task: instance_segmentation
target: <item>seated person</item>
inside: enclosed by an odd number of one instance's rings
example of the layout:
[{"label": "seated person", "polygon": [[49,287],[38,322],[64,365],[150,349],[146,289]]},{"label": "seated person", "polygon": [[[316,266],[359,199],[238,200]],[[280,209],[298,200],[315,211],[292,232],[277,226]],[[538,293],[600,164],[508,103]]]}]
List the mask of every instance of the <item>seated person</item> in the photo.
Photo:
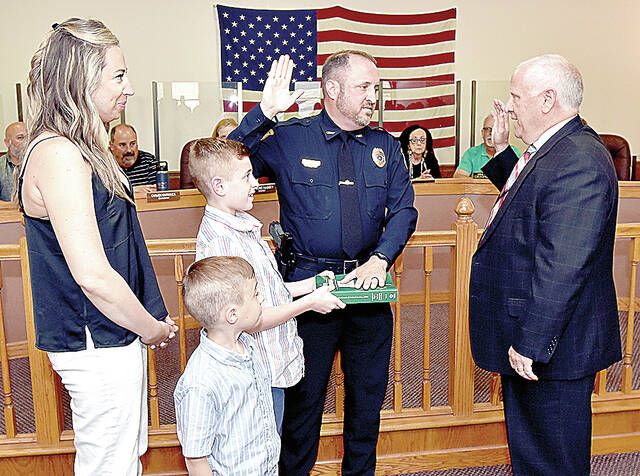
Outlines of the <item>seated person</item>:
[{"label": "seated person", "polygon": [[226,138],[231,131],[232,131],[239,126],[236,120],[232,118],[228,118],[222,117],[224,118],[220,119],[214,127],[212,134],[212,138]]},{"label": "seated person", "polygon": [[152,192],[156,190],[156,175],[159,161],[153,155],[138,148],[137,134],[133,126],[126,124],[118,124],[111,129],[110,136],[110,149],[116,160],[127,176],[136,191]]},{"label": "seated person", "polygon": [[189,475],[214,474],[222,475],[243,474],[277,475],[280,441],[272,411],[270,376],[260,357],[255,340],[246,332],[260,324],[262,297],[258,291],[254,270],[247,261],[239,257],[224,256],[207,258],[194,262],[187,270],[184,280],[184,302],[189,312],[202,326],[199,344],[191,356],[174,392],[177,432]]},{"label": "seated person", "polygon": [[402,150],[411,179],[424,178],[441,178],[441,174],[438,162],[433,149],[433,140],[430,132],[426,129],[419,125],[411,125],[402,132],[399,138]]},{"label": "seated person", "polygon": [[[470,148],[464,153],[456,170],[453,176],[455,178],[461,178],[468,177],[476,173],[482,173],[482,169],[495,154],[496,150],[493,143],[492,134],[494,119],[492,115],[489,115],[484,118],[482,131],[483,143]],[[516,147],[510,146],[518,157],[522,154]]]},{"label": "seated person", "polygon": [[27,133],[25,124],[22,122],[15,122],[8,125],[5,131],[4,143],[7,148],[7,152],[0,157],[0,200],[5,201],[11,201],[14,188],[14,170],[21,164],[25,148],[27,144]]},{"label": "seated person", "polygon": [[265,365],[270,369],[275,419],[280,430],[284,411],[284,389],[293,386],[302,378],[304,367],[301,338],[297,335],[297,324],[294,317],[308,311],[313,311],[325,314],[335,309],[344,308],[345,304],[333,295],[327,287],[315,288],[315,276],[301,281],[285,283],[269,246],[261,237],[262,223],[247,212],[253,207],[253,199],[257,183],[253,175],[248,149],[240,143],[226,139],[203,138],[195,141],[191,148],[189,156],[189,170],[196,187],[205,196],[207,203],[197,236],[196,247],[196,260],[211,256],[241,256],[255,268],[259,291],[264,297],[263,320],[250,330],[255,333],[257,347]]}]

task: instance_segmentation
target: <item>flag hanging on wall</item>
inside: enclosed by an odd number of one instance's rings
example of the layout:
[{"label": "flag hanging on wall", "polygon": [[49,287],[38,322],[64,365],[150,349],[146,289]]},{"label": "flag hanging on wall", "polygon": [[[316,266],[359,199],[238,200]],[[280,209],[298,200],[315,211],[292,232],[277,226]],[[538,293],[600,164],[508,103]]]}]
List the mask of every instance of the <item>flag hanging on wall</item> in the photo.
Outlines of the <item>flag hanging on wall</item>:
[{"label": "flag hanging on wall", "polygon": [[[379,14],[360,12],[339,7],[333,7],[314,10],[265,10],[230,7],[217,5],[220,35],[221,81],[243,83],[243,110],[247,111],[260,101],[261,93],[272,61],[287,53],[295,62],[292,82],[319,80],[323,63],[330,54],[345,49],[359,49],[367,52],[376,58],[384,93],[383,127],[396,136],[410,124],[420,123],[432,132],[435,148],[448,148],[455,145],[455,96],[454,55],[456,26],[456,9],[422,14]],[[229,111],[234,106],[227,104]],[[377,123],[377,114],[372,122]]]}]

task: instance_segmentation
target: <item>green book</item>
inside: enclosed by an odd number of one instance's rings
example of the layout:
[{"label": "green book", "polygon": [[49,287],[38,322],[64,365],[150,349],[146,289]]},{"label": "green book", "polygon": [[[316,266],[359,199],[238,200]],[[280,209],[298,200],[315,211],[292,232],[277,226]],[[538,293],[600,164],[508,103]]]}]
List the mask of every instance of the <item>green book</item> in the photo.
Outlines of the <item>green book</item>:
[{"label": "green book", "polygon": [[338,284],[344,275],[336,275],[335,278],[319,275],[316,276],[316,287],[333,284],[334,286],[332,293],[346,304],[359,304],[385,302],[398,302],[398,290],[394,285],[390,273],[387,271],[385,286],[367,290],[354,288],[355,280],[345,284]]}]

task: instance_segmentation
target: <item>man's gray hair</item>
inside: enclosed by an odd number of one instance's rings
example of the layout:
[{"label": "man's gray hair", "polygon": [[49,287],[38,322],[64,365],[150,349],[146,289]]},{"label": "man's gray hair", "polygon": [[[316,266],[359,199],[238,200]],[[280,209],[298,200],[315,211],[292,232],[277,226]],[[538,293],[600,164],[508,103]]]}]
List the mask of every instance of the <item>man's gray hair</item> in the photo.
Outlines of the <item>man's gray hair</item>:
[{"label": "man's gray hair", "polygon": [[526,74],[527,82],[531,85],[533,89],[543,89],[551,88],[556,91],[558,101],[561,107],[566,110],[578,112],[580,106],[583,98],[583,83],[581,74],[578,68],[561,55],[553,54],[544,55],[532,58],[520,64],[517,69],[526,68]]}]

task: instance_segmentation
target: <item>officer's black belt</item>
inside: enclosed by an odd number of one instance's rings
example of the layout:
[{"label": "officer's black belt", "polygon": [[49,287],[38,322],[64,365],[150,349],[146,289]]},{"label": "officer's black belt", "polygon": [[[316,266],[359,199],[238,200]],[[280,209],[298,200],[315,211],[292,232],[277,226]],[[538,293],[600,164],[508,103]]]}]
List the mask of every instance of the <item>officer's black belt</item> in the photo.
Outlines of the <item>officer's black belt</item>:
[{"label": "officer's black belt", "polygon": [[357,259],[351,260],[346,260],[330,258],[314,257],[301,254],[295,252],[295,266],[300,268],[312,270],[318,272],[326,270],[332,271],[336,274],[345,274],[351,272],[358,266],[366,261]]}]

